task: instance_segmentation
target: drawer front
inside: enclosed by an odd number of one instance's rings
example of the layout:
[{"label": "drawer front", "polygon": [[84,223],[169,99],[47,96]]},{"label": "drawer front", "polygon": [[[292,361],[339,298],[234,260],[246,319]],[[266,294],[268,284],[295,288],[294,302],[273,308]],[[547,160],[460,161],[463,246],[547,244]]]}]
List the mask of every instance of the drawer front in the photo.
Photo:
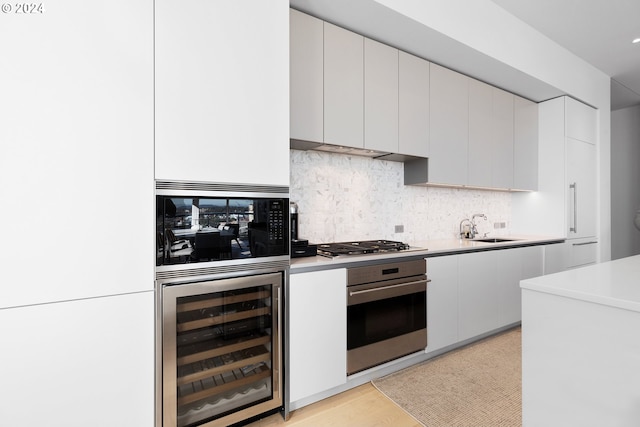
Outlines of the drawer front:
[{"label": "drawer front", "polygon": [[597,258],[597,249],[598,241],[592,238],[590,239],[578,239],[568,242],[570,255],[568,268],[572,268],[595,263]]}]

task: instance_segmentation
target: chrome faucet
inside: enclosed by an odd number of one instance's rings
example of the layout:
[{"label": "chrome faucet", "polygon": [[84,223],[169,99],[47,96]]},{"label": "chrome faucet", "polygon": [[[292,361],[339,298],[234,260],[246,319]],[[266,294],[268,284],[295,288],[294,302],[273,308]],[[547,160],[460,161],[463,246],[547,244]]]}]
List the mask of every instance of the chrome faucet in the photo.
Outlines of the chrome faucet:
[{"label": "chrome faucet", "polygon": [[[459,235],[461,239],[466,239],[473,238],[472,234],[473,226],[472,222],[467,218],[465,218],[460,222],[459,229]],[[463,225],[467,222],[468,226],[465,231],[465,229],[463,229]]]},{"label": "chrome faucet", "polygon": [[477,225],[475,222],[475,218],[478,217],[483,218],[486,222],[487,218],[485,214],[474,214],[470,222],[471,224],[471,237],[469,237],[473,239],[478,233],[477,229]]}]

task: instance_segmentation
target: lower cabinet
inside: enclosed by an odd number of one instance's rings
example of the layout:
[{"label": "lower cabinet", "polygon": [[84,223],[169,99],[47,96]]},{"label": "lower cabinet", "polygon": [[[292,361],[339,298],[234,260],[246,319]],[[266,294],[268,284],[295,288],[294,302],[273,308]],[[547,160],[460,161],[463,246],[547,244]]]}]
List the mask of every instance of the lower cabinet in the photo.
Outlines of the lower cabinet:
[{"label": "lower cabinet", "polygon": [[426,352],[432,352],[517,322],[521,321],[521,303],[520,280],[543,275],[544,246],[532,246],[517,248],[442,256],[427,259],[428,275],[431,281],[428,286],[428,305],[427,318],[429,338]]},{"label": "lower cabinet", "polygon": [[346,269],[336,269],[309,273],[291,274],[289,290],[289,354],[290,402],[294,402],[340,385],[346,382]]},{"label": "lower cabinet", "polygon": [[574,268],[596,263],[597,259],[597,252],[598,240],[595,238],[583,238],[579,239],[569,239],[563,243],[546,246],[544,255],[545,261],[544,270],[544,274],[550,274],[563,271]]},{"label": "lower cabinet", "polygon": [[2,383],[0,410],[3,426],[125,426],[153,427],[155,418],[154,399],[155,368],[154,363],[154,292],[139,293],[20,307],[0,310],[0,335],[2,339],[2,361],[0,368]]}]

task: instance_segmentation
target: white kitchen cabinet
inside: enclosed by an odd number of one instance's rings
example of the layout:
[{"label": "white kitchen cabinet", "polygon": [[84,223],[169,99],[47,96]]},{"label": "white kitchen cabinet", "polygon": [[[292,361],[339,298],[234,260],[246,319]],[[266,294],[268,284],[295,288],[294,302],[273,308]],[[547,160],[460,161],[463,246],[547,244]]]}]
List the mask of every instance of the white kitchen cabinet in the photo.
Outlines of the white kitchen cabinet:
[{"label": "white kitchen cabinet", "polygon": [[364,131],[363,127],[364,119],[364,37],[324,21],[324,141],[331,144],[359,148],[364,148]]},{"label": "white kitchen cabinet", "polygon": [[[512,231],[566,237],[569,246],[563,250],[551,249],[563,259],[564,269],[571,266],[572,250],[571,239],[590,239],[597,242],[597,179],[596,144],[582,140],[595,137],[588,123],[596,117],[596,111],[585,105],[579,106],[575,100],[567,97],[561,97],[538,104],[539,120],[538,192],[528,194],[514,194],[512,202]],[[546,263],[550,266],[556,266],[560,261],[551,259]],[[582,139],[570,137],[569,133]]]},{"label": "white kitchen cabinet", "polygon": [[155,418],[154,401],[155,386],[154,347],[154,292],[149,292],[53,303],[0,310],[0,335],[2,339],[2,361],[0,368],[2,383],[0,410],[3,425],[20,426],[109,426],[124,425],[153,427]]},{"label": "white kitchen cabinet", "polygon": [[340,385],[346,383],[346,268],[296,274],[290,275],[289,300],[289,338],[290,356],[289,360],[290,402],[294,402]]},{"label": "white kitchen cabinet", "polygon": [[265,2],[260,0],[226,1],[189,0],[181,2],[158,0],[155,4],[155,178],[169,180],[280,185],[289,185],[289,8],[287,2]]},{"label": "white kitchen cabinet", "polygon": [[393,153],[398,153],[398,81],[399,75],[398,50],[365,37],[364,42],[364,148],[372,150]]},{"label": "white kitchen cabinet", "polygon": [[2,153],[0,157],[0,221],[3,225],[1,249],[3,284],[0,288],[0,308],[152,290],[154,230],[153,155],[153,3],[148,1],[95,1],[80,5],[75,1],[61,0],[45,6],[45,13],[29,16],[3,14],[0,26],[0,37],[4,40],[0,73],[3,100],[0,104]]},{"label": "white kitchen cabinet", "polygon": [[487,84],[473,79],[469,79],[469,124],[468,147],[468,184],[481,187],[490,187],[492,183],[492,164],[494,155],[493,150],[494,141],[493,96],[493,88]]},{"label": "white kitchen cabinet", "polygon": [[320,142],[324,141],[323,98],[323,75],[324,24],[322,20],[290,8],[290,138],[299,140]]},{"label": "white kitchen cabinet", "polygon": [[538,105],[534,102],[525,99],[518,96],[514,96],[514,125],[513,170],[514,178],[513,188],[520,190],[529,190],[534,191],[538,189]]},{"label": "white kitchen cabinet", "polygon": [[488,251],[482,252],[462,254],[458,256],[459,262],[458,266],[459,274],[459,296],[458,311],[459,315],[458,332],[458,339],[462,341],[500,327],[499,316],[500,292],[502,291],[501,278],[496,277],[496,261],[499,256],[506,256],[506,251]]},{"label": "white kitchen cabinet", "polygon": [[545,250],[545,265],[544,274],[551,274],[596,263],[597,257],[598,239],[594,237],[570,239],[561,244],[547,246]]},{"label": "white kitchen cabinet", "polygon": [[593,144],[597,142],[597,110],[570,97],[564,97],[566,117],[565,132],[566,137],[575,139]]},{"label": "white kitchen cabinet", "polygon": [[517,248],[501,251],[497,261],[495,278],[499,281],[502,288],[500,292],[499,313],[499,324],[502,326],[509,325],[521,321],[521,294],[520,281],[526,279],[543,275],[543,264],[544,250],[542,246],[527,247]]},{"label": "white kitchen cabinet", "polygon": [[430,64],[430,153],[428,165],[428,178],[431,183],[466,185],[468,181],[468,147],[469,125],[469,78],[461,74],[435,64]]},{"label": "white kitchen cabinet", "polygon": [[579,238],[592,237],[596,235],[596,214],[597,210],[596,189],[596,150],[595,145],[567,137],[566,142],[566,164],[567,206],[566,210],[568,215],[568,238]]},{"label": "white kitchen cabinet", "polygon": [[427,274],[430,281],[427,286],[427,321],[428,335],[427,352],[432,352],[454,344],[458,341],[458,256],[453,255],[430,258],[427,261]]},{"label": "white kitchen cabinet", "polygon": [[475,186],[508,189],[513,187],[514,160],[513,156],[514,150],[513,95],[477,80],[469,79],[469,106],[468,185]]},{"label": "white kitchen cabinet", "polygon": [[492,88],[492,144],[490,145],[492,158],[491,167],[492,174],[491,187],[505,189],[511,189],[514,185],[514,96],[506,91],[496,88]]},{"label": "white kitchen cabinet", "polygon": [[429,101],[430,97],[429,76],[429,62],[400,50],[399,55],[399,109],[398,150],[399,154],[423,157],[429,157]]}]

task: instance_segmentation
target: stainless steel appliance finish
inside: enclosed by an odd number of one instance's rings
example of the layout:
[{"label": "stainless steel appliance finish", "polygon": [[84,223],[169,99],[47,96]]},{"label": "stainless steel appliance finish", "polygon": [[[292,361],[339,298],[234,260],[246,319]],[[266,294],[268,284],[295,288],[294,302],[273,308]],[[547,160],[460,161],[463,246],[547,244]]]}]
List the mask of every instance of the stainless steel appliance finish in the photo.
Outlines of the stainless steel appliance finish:
[{"label": "stainless steel appliance finish", "polygon": [[162,332],[162,427],[209,426],[226,426],[283,406],[282,325],[282,297],[284,276],[283,272],[277,272],[224,279],[209,280],[177,285],[166,284],[161,286]]},{"label": "stainless steel appliance finish", "polygon": [[[289,277],[289,233],[288,188],[250,185],[189,182],[156,181],[158,236],[156,258],[156,427],[224,426],[241,422],[267,412],[280,411],[286,418],[288,410],[283,359],[287,356],[284,301]],[[206,243],[224,238],[224,248]]]},{"label": "stainless steel appliance finish", "polygon": [[318,254],[329,257],[333,257],[347,255],[359,255],[372,253],[395,252],[411,249],[409,245],[401,242],[385,240],[368,240],[366,241],[349,242],[327,243],[318,244]]},{"label": "stainless steel appliance finish", "polygon": [[422,259],[348,269],[347,304],[347,376],[412,353],[425,350],[427,343],[426,298],[427,277],[426,273],[426,261]]}]

